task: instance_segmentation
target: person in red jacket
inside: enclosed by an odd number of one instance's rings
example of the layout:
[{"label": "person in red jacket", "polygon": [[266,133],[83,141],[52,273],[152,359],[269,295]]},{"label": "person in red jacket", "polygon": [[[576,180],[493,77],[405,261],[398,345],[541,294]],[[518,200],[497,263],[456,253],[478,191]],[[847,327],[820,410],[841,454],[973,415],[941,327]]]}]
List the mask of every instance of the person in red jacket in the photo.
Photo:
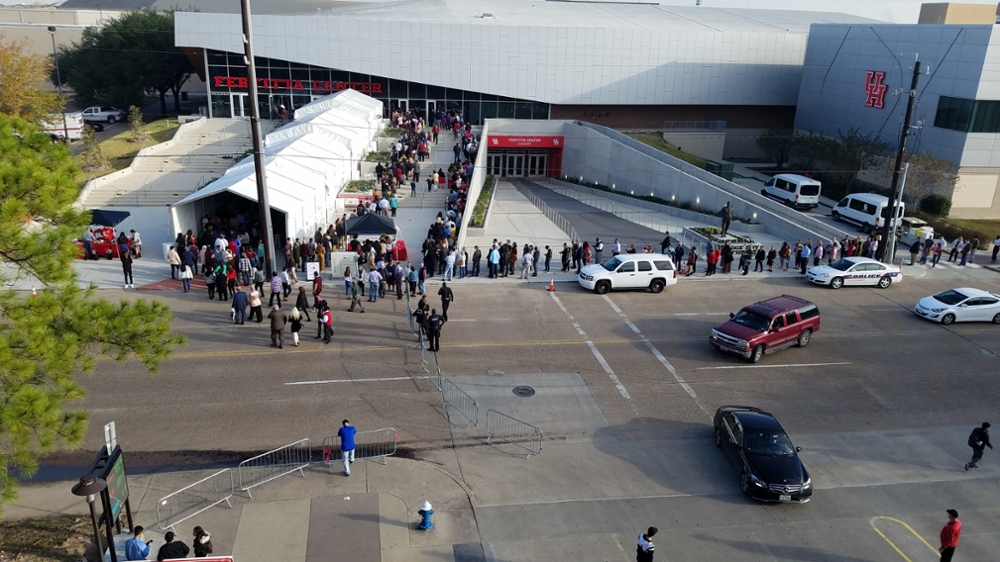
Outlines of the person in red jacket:
[{"label": "person in red jacket", "polygon": [[947,511],[949,522],[941,529],[940,538],[941,545],[939,549],[941,556],[941,562],[951,562],[954,553],[959,541],[962,525],[958,518],[958,512],[953,509],[948,509]]}]

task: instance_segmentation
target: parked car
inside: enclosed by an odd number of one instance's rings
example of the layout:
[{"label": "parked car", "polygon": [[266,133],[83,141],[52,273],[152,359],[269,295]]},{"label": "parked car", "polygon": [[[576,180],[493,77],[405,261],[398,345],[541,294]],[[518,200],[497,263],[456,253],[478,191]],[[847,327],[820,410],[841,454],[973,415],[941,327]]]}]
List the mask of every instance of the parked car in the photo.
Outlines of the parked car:
[{"label": "parked car", "polygon": [[[874,231],[881,229],[889,218],[890,208],[888,197],[871,193],[859,193],[846,196],[833,208],[831,215],[834,221],[845,220],[859,225],[864,233],[869,234]],[[896,217],[893,222],[893,227],[897,229],[897,234],[904,235],[902,220],[906,204],[900,203],[896,210]]]},{"label": "parked car", "polygon": [[109,106],[93,106],[85,109],[82,113],[84,121],[96,121],[105,122],[112,124],[126,119],[125,114],[122,110]]},{"label": "parked car", "polygon": [[883,289],[887,288],[893,283],[899,283],[902,279],[901,267],[883,263],[873,259],[864,257],[844,257],[828,265],[815,266],[807,270],[806,277],[812,283],[828,286],[832,289],[838,289],[846,285],[855,286],[865,285],[878,287]]},{"label": "parked car", "polygon": [[984,321],[1000,325],[1000,295],[973,288],[957,288],[944,291],[920,300],[914,308],[914,312],[923,318],[949,325],[955,322]]},{"label": "parked car", "polygon": [[742,309],[737,314],[730,313],[730,320],[712,329],[709,342],[718,350],[738,355],[748,359],[753,363],[758,363],[763,356],[793,345],[804,347],[808,345],[813,334],[819,330],[821,317],[818,307],[809,301],[791,295],[784,295],[753,304]]},{"label": "parked car", "polygon": [[818,207],[821,190],[821,184],[818,180],[795,174],[779,174],[767,181],[762,188],[761,193],[766,197],[775,198],[792,207],[812,209]]},{"label": "parked car", "polygon": [[599,294],[606,294],[609,290],[632,289],[648,289],[655,293],[661,292],[666,286],[677,284],[677,271],[670,257],[666,255],[654,254],[619,254],[601,264],[590,264],[583,267],[578,277],[579,284],[589,290],[593,290]]},{"label": "parked car", "polygon": [[84,124],[91,127],[95,132],[103,132],[105,128],[104,124],[98,121],[88,120],[84,120]]},{"label": "parked car", "polygon": [[716,446],[722,450],[738,472],[739,485],[742,492],[753,499],[771,502],[792,502],[805,503],[810,501],[813,491],[811,477],[798,456],[802,448],[793,446],[787,434],[773,415],[757,408],[749,406],[723,406],[716,410],[714,417],[714,437]]}]

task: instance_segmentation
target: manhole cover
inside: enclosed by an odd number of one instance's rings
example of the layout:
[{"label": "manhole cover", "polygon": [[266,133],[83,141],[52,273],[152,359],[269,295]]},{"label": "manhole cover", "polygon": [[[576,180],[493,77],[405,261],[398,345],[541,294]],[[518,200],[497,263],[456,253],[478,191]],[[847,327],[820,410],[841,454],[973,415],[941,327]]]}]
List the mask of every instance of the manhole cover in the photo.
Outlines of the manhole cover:
[{"label": "manhole cover", "polygon": [[534,395],[535,391],[532,387],[526,386],[518,386],[513,388],[513,392],[516,396],[521,397],[530,397]]}]

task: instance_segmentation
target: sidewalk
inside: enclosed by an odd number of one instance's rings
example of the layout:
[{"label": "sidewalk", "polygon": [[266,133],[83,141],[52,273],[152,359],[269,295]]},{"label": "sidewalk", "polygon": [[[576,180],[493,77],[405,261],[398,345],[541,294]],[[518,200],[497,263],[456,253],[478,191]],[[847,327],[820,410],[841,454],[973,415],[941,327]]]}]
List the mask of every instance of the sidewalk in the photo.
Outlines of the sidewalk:
[{"label": "sidewalk", "polygon": [[[252,489],[253,499],[239,489],[239,474],[233,469],[237,492],[231,499],[232,510],[224,502],[178,524],[174,530],[185,543],[190,544],[191,529],[198,524],[211,534],[215,556],[232,556],[239,562],[316,562],[334,559],[349,559],[358,562],[432,561],[457,562],[470,559],[466,554],[479,552],[473,559],[483,559],[478,527],[467,490],[446,471],[457,463],[453,452],[441,451],[425,462],[393,457],[384,465],[377,461],[355,461],[350,478],[344,476],[341,464],[334,464],[334,475],[319,461],[304,469],[304,476],[294,472]],[[146,538],[154,540],[150,556],[154,560],[164,530],[156,530],[159,499],[216,472],[212,471],[187,471],[128,476],[134,524],[146,526]],[[88,514],[86,502],[69,493],[75,481],[22,485],[19,499],[5,507],[4,518],[13,519],[59,514]],[[428,532],[416,530],[419,506],[425,501],[432,502],[434,529]]]}]

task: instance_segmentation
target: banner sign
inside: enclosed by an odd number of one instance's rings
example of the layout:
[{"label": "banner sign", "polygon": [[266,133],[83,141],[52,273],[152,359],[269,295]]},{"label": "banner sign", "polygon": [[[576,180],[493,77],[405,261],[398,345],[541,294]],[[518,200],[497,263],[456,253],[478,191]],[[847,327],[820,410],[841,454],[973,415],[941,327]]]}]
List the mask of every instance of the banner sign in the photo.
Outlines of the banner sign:
[{"label": "banner sign", "polygon": [[488,139],[487,144],[488,148],[562,148],[564,136],[548,136],[526,135],[515,136],[509,135],[488,135]]}]

